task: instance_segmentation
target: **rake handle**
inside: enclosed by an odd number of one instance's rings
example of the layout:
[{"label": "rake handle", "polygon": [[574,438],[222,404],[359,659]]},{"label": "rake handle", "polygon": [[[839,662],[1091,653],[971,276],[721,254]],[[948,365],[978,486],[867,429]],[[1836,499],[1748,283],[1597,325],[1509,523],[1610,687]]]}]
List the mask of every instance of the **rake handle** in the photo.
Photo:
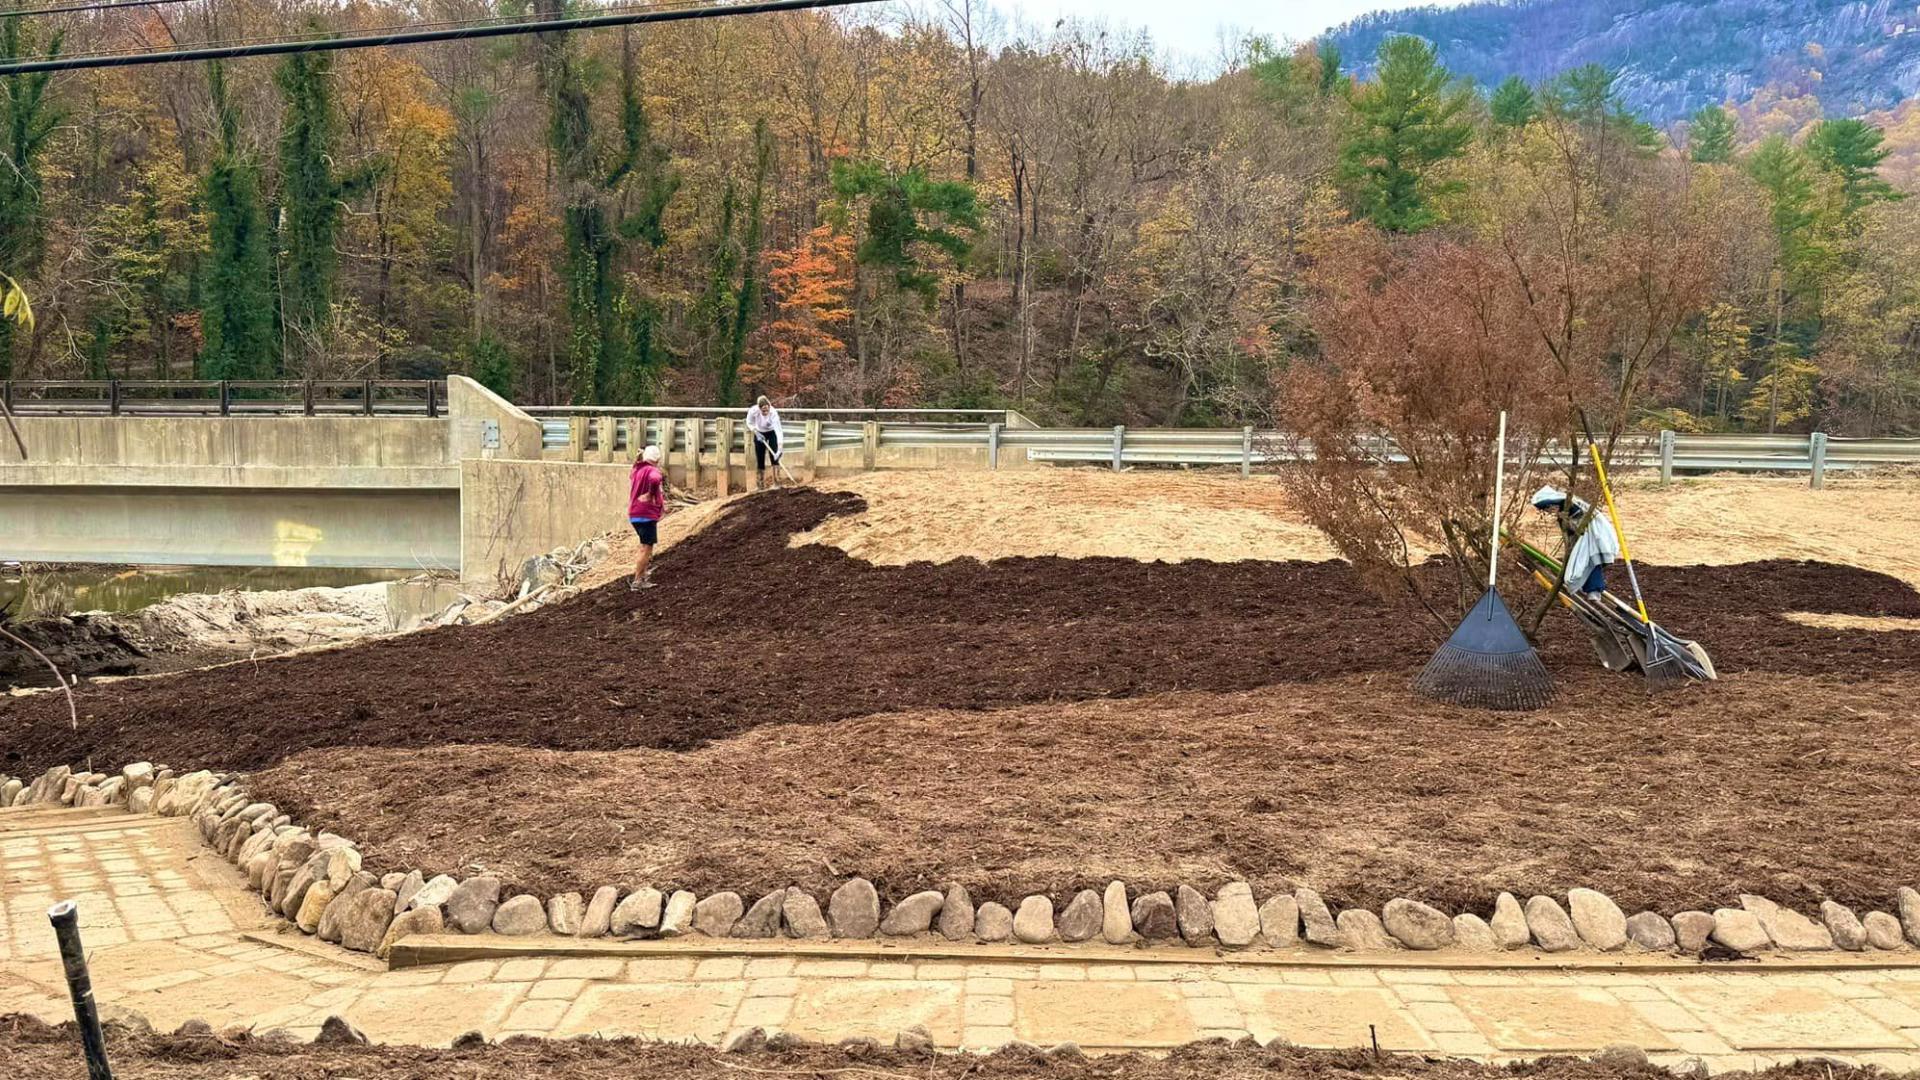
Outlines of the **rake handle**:
[{"label": "rake handle", "polygon": [[1507,419],[1507,413],[1503,410],[1499,415],[1496,457],[1496,485],[1492,510],[1492,518],[1488,588],[1492,589],[1496,586],[1500,536],[1501,532],[1500,521],[1503,503],[1504,469],[1504,447]]},{"label": "rake handle", "polygon": [[1602,459],[1595,444],[1590,438],[1588,444],[1590,454],[1602,491],[1611,523],[1620,542],[1622,557],[1626,565],[1636,604],[1638,616],[1643,624],[1650,624],[1651,620],[1647,612],[1630,551],[1627,535],[1616,509]]}]

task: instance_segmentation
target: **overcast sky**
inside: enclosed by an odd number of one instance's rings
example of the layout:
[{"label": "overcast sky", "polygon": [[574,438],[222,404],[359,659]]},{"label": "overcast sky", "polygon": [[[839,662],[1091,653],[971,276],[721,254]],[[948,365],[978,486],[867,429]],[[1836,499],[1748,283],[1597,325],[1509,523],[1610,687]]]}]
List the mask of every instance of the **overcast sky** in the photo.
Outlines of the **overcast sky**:
[{"label": "overcast sky", "polygon": [[[1354,17],[1374,10],[1419,6],[1406,0],[989,0],[994,6],[1029,25],[1044,28],[1064,15],[1086,18],[1104,18],[1111,22],[1148,30],[1158,45],[1204,64],[1217,58],[1223,30],[1231,37],[1247,31],[1279,39],[1302,40]],[[1437,0],[1446,7],[1461,0]]]}]

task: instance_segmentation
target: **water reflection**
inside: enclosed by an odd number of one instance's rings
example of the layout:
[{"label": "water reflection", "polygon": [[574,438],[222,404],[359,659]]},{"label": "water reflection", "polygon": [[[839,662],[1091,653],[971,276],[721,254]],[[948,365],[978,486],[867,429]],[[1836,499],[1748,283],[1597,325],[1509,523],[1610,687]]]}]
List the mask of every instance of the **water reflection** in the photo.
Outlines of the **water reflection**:
[{"label": "water reflection", "polygon": [[258,591],[341,586],[400,579],[414,572],[401,570],[308,567],[216,567],[194,566],[25,568],[0,564],[0,608],[8,608],[11,618],[100,610],[115,612],[133,611],[180,593],[215,593],[227,590]]}]

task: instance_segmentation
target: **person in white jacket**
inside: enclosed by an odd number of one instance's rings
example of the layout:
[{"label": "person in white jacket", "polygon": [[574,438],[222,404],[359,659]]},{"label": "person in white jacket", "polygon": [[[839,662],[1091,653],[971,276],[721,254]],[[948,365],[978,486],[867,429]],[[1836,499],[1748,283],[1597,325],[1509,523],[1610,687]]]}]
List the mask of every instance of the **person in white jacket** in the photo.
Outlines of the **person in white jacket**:
[{"label": "person in white jacket", "polygon": [[1585,501],[1551,486],[1544,486],[1531,497],[1531,503],[1537,510],[1554,515],[1571,547],[1565,561],[1562,581],[1565,589],[1583,594],[1598,594],[1606,591],[1605,568],[1621,556],[1621,547],[1615,527],[1605,511],[1597,510]]},{"label": "person in white jacket", "polygon": [[775,483],[778,483],[781,449],[781,423],[779,415],[767,396],[761,395],[747,413],[745,418],[753,445],[756,476],[756,491],[764,486],[764,475],[770,458],[775,468]]}]

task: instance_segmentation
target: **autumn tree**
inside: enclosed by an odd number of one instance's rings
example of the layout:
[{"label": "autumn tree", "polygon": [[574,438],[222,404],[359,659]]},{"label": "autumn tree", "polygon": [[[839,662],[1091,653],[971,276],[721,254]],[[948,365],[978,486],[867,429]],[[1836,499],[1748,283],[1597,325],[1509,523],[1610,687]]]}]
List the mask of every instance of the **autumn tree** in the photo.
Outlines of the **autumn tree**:
[{"label": "autumn tree", "polygon": [[[1540,455],[1564,426],[1564,376],[1546,357],[1526,292],[1499,251],[1433,234],[1401,239],[1360,224],[1321,230],[1312,241],[1309,312],[1321,343],[1317,353],[1294,362],[1280,378],[1277,411],[1295,451],[1280,472],[1293,502],[1352,565],[1369,591],[1386,598],[1411,595],[1433,615],[1436,629],[1454,624],[1486,587],[1491,513],[1505,524],[1515,520],[1546,471]],[[1508,412],[1508,471],[1505,504],[1493,508],[1495,440],[1500,412]],[[1449,554],[1450,580],[1439,583],[1414,572],[1430,548]]]},{"label": "autumn tree", "polygon": [[1444,177],[1443,164],[1460,156],[1472,139],[1471,92],[1438,63],[1433,47],[1419,38],[1399,34],[1381,44],[1375,81],[1359,87],[1352,95],[1353,126],[1341,149],[1339,179],[1354,213],[1391,232],[1412,233],[1430,226],[1438,219],[1435,200],[1460,190],[1459,182]]},{"label": "autumn tree", "polygon": [[847,302],[852,283],[852,238],[824,224],[809,231],[799,246],[768,252],[767,282],[776,312],[755,338],[754,358],[741,368],[741,379],[787,401],[806,401],[830,374],[829,368],[844,361],[846,344],[838,333],[853,313]]}]

